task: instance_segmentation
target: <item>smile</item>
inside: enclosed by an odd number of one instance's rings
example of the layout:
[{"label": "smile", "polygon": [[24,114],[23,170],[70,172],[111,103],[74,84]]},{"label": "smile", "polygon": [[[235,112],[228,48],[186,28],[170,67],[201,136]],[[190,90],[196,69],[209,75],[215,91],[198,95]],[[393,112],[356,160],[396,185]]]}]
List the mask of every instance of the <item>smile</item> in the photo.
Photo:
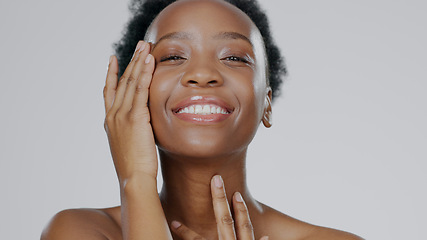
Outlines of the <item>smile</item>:
[{"label": "smile", "polygon": [[202,115],[219,114],[231,114],[227,110],[219,106],[213,105],[192,105],[180,109],[175,113],[180,114],[185,113]]},{"label": "smile", "polygon": [[172,110],[172,111],[176,117],[182,120],[198,124],[209,123],[213,123],[220,122],[228,118],[234,110],[230,105],[221,99],[214,96],[192,96],[192,97],[185,99],[176,105]]}]

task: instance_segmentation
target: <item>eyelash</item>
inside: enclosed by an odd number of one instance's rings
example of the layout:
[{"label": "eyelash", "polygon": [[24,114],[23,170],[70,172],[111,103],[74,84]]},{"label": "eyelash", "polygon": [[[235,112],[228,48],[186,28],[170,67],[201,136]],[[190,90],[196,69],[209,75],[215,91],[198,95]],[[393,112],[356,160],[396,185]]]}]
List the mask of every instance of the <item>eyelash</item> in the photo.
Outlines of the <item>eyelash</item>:
[{"label": "eyelash", "polygon": [[182,57],[177,55],[168,55],[170,56],[163,57],[159,60],[161,61],[159,62],[170,61],[184,60],[185,58]]},{"label": "eyelash", "polygon": [[[168,55],[170,56],[162,57],[160,60],[160,62],[169,61],[185,60],[186,59],[182,57],[177,55]],[[244,63],[248,63],[249,61],[244,58],[239,57],[235,56],[229,56],[227,57],[222,59],[222,60],[233,61],[239,61]]]},{"label": "eyelash", "polygon": [[[233,61],[239,61],[244,63],[248,63],[249,61],[244,58],[239,57],[235,56],[230,56],[225,58],[224,59],[224,60]],[[235,60],[232,60],[233,59]]]}]

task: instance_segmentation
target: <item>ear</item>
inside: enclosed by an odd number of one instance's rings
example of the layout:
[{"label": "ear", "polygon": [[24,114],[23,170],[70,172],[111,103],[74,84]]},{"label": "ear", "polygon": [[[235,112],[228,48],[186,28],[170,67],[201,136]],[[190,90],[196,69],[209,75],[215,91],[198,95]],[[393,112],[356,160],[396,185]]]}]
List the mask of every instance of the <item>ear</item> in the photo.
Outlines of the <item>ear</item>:
[{"label": "ear", "polygon": [[272,91],[270,87],[268,87],[267,90],[264,107],[264,112],[262,120],[263,123],[266,128],[270,128],[272,125]]}]

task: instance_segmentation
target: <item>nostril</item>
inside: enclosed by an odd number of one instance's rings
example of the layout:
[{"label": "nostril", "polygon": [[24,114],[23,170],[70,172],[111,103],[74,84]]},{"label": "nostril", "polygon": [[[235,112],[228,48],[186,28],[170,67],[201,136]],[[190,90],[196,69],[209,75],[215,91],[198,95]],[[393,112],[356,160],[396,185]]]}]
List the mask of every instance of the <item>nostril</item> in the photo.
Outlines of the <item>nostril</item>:
[{"label": "nostril", "polygon": [[195,80],[187,80],[186,83],[187,85],[192,86],[216,86],[220,83],[219,82],[218,80],[212,80],[208,81],[200,80],[201,81]]},{"label": "nostril", "polygon": [[210,85],[214,85],[218,83],[218,81],[216,80],[212,80],[207,83]]}]

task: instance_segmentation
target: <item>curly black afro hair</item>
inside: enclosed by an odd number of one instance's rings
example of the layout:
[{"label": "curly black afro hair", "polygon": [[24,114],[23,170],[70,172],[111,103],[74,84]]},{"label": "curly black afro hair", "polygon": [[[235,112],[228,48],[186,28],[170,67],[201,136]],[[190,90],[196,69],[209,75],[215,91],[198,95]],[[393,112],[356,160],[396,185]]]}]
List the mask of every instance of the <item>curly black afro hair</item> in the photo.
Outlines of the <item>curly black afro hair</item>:
[{"label": "curly black afro hair", "polygon": [[[119,77],[122,75],[133,55],[136,45],[138,41],[144,39],[147,30],[151,23],[160,12],[169,5],[178,0],[132,0],[129,6],[131,17],[124,30],[122,38],[118,42],[113,44],[119,64]],[[271,34],[267,17],[256,0],[225,0],[238,8],[249,16],[249,17],[259,29],[264,41],[268,63],[267,74],[269,85],[272,89],[272,95],[274,100],[280,94],[280,87],[287,72],[280,50],[274,42]]]}]

